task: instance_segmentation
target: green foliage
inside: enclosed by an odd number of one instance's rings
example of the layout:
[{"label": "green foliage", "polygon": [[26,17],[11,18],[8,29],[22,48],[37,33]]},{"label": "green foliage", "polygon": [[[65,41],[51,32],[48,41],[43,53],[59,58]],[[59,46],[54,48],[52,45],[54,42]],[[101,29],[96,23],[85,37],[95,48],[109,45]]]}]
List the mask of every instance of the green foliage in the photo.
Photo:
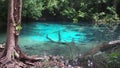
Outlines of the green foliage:
[{"label": "green foliage", "polygon": [[75,9],[73,8],[67,7],[69,8],[64,9],[61,13],[63,15],[69,16],[67,17],[69,18],[74,18],[76,15],[77,14]]},{"label": "green foliage", "polygon": [[[120,52],[117,52],[107,53],[104,52],[100,54],[95,57],[94,55],[94,61],[97,63],[95,64],[99,64],[97,66],[101,68],[119,68],[120,66]],[[98,56],[99,56],[99,57],[98,58]]]},{"label": "green foliage", "polygon": [[77,23],[78,21],[78,19],[77,18],[73,18],[73,23]]},{"label": "green foliage", "polygon": [[120,17],[119,19],[117,12],[116,14],[116,11],[114,7],[107,7],[107,11],[109,11],[109,13],[103,12],[93,14],[93,16],[92,16],[95,21],[95,22],[104,23],[110,23],[113,22],[111,23],[116,22],[120,21]]},{"label": "green foliage", "polygon": [[[102,22],[106,23],[111,22],[115,22],[120,20],[119,16],[118,18],[118,12],[117,14],[118,9],[114,8],[116,7],[112,0],[96,0],[98,1],[94,0],[23,0],[23,6],[22,17],[26,18],[35,19],[40,19],[38,18],[44,15],[49,15],[53,16],[57,15],[58,16],[62,16],[69,19],[73,20],[73,22],[79,22],[81,20],[85,20],[94,21],[98,23]],[[0,19],[2,20],[6,18],[7,18],[7,6],[8,8],[7,4],[8,0],[1,0],[0,3],[1,4],[0,9]],[[116,5],[118,3],[120,3],[120,0],[116,1]]]},{"label": "green foliage", "polygon": [[51,11],[55,10],[53,9],[56,8],[57,10],[59,1],[57,0],[43,0],[44,5],[45,3],[45,8],[50,10]]},{"label": "green foliage", "polygon": [[116,64],[120,64],[120,60],[119,56],[120,58],[120,53],[118,52],[119,53],[114,53],[110,54],[108,60],[110,61],[107,63],[111,64],[109,63]]},{"label": "green foliage", "polygon": [[85,12],[79,11],[77,12],[79,12],[78,16],[84,18],[86,14]]},{"label": "green foliage", "polygon": [[43,1],[41,0],[23,0],[23,7],[22,16],[25,17],[36,19],[40,17],[41,15],[42,17],[42,10],[44,10],[44,6],[43,8],[44,3],[40,1]]},{"label": "green foliage", "polygon": [[16,31],[20,31],[22,28],[23,27],[19,24],[17,25],[16,26]]}]

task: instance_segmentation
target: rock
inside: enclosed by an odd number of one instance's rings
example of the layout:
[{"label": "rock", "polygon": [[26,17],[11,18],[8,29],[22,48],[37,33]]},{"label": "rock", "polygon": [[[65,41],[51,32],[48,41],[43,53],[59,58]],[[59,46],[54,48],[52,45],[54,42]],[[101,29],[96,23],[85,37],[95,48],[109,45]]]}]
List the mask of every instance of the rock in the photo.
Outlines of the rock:
[{"label": "rock", "polygon": [[0,52],[2,52],[4,48],[3,44],[0,44]]},{"label": "rock", "polygon": [[45,58],[39,57],[34,59],[37,60],[41,61],[45,60]]},{"label": "rock", "polygon": [[120,43],[120,40],[114,40],[116,41],[111,41],[107,44],[111,44],[109,45]]}]

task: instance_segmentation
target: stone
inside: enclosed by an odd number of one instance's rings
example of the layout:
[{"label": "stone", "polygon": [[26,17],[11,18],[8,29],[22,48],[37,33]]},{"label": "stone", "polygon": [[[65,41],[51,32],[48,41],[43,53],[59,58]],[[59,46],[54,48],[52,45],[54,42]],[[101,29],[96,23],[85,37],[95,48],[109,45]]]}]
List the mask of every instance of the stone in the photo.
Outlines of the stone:
[{"label": "stone", "polygon": [[120,43],[120,40],[116,40],[115,41],[111,41],[107,44],[113,45],[112,44]]}]

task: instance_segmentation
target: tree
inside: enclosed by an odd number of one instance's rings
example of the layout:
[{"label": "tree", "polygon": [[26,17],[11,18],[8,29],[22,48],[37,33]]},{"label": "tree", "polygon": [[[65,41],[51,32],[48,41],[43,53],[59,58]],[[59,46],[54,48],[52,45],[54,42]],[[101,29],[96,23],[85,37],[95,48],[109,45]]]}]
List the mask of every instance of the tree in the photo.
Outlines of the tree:
[{"label": "tree", "polygon": [[[96,23],[101,23],[105,22],[107,23],[112,22],[116,22],[120,20],[120,18],[117,16],[120,15],[119,8],[119,6],[120,0],[91,0],[87,1],[89,0],[75,0],[77,1],[73,0],[23,0],[23,6],[22,10],[23,8],[22,15],[23,19],[27,21],[27,20],[31,21],[29,20],[40,20],[40,17],[45,18],[49,16],[54,17],[59,17],[63,19],[64,18],[65,22],[68,18],[69,20],[78,21],[94,21]],[[6,8],[8,1],[9,0],[0,0],[0,6],[1,4],[0,9],[0,21],[6,21],[7,7]],[[110,9],[107,9],[108,8]]]},{"label": "tree", "polygon": [[44,10],[43,4],[44,5],[42,1],[40,0],[23,0],[23,6],[22,10],[23,8],[22,14],[22,18],[23,16],[26,20],[28,17],[29,21],[31,19],[35,19],[35,20],[42,16],[42,10]]},{"label": "tree", "polygon": [[[1,65],[0,68],[8,67],[10,67],[5,65],[8,64],[9,66],[10,62],[13,63],[14,63],[14,61],[23,59],[25,61],[26,60],[30,60],[28,61],[36,60],[31,58],[30,58],[23,53],[20,49],[18,45],[18,38],[20,31],[22,27],[21,26],[21,18],[22,4],[22,0],[9,0],[8,15],[7,31],[7,38],[5,47],[3,52],[0,58]],[[11,68],[15,68],[17,67],[13,67]]]}]

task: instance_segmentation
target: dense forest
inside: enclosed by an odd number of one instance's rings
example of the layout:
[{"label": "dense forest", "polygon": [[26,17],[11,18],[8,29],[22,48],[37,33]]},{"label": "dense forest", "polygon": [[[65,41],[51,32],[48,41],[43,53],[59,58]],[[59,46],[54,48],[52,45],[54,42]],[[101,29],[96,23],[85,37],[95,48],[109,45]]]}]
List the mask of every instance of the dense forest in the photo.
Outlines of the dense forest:
[{"label": "dense forest", "polygon": [[[119,21],[120,10],[119,5],[120,7],[120,0],[88,0],[90,1],[86,0],[23,0],[23,6],[22,19],[25,20],[41,20],[43,21],[48,20],[52,19],[51,20],[55,18],[59,20],[67,21],[71,21],[75,22],[84,21],[101,22],[114,22]],[[0,3],[3,6],[0,6],[0,21],[6,20],[8,3],[8,0],[1,0]]]}]

